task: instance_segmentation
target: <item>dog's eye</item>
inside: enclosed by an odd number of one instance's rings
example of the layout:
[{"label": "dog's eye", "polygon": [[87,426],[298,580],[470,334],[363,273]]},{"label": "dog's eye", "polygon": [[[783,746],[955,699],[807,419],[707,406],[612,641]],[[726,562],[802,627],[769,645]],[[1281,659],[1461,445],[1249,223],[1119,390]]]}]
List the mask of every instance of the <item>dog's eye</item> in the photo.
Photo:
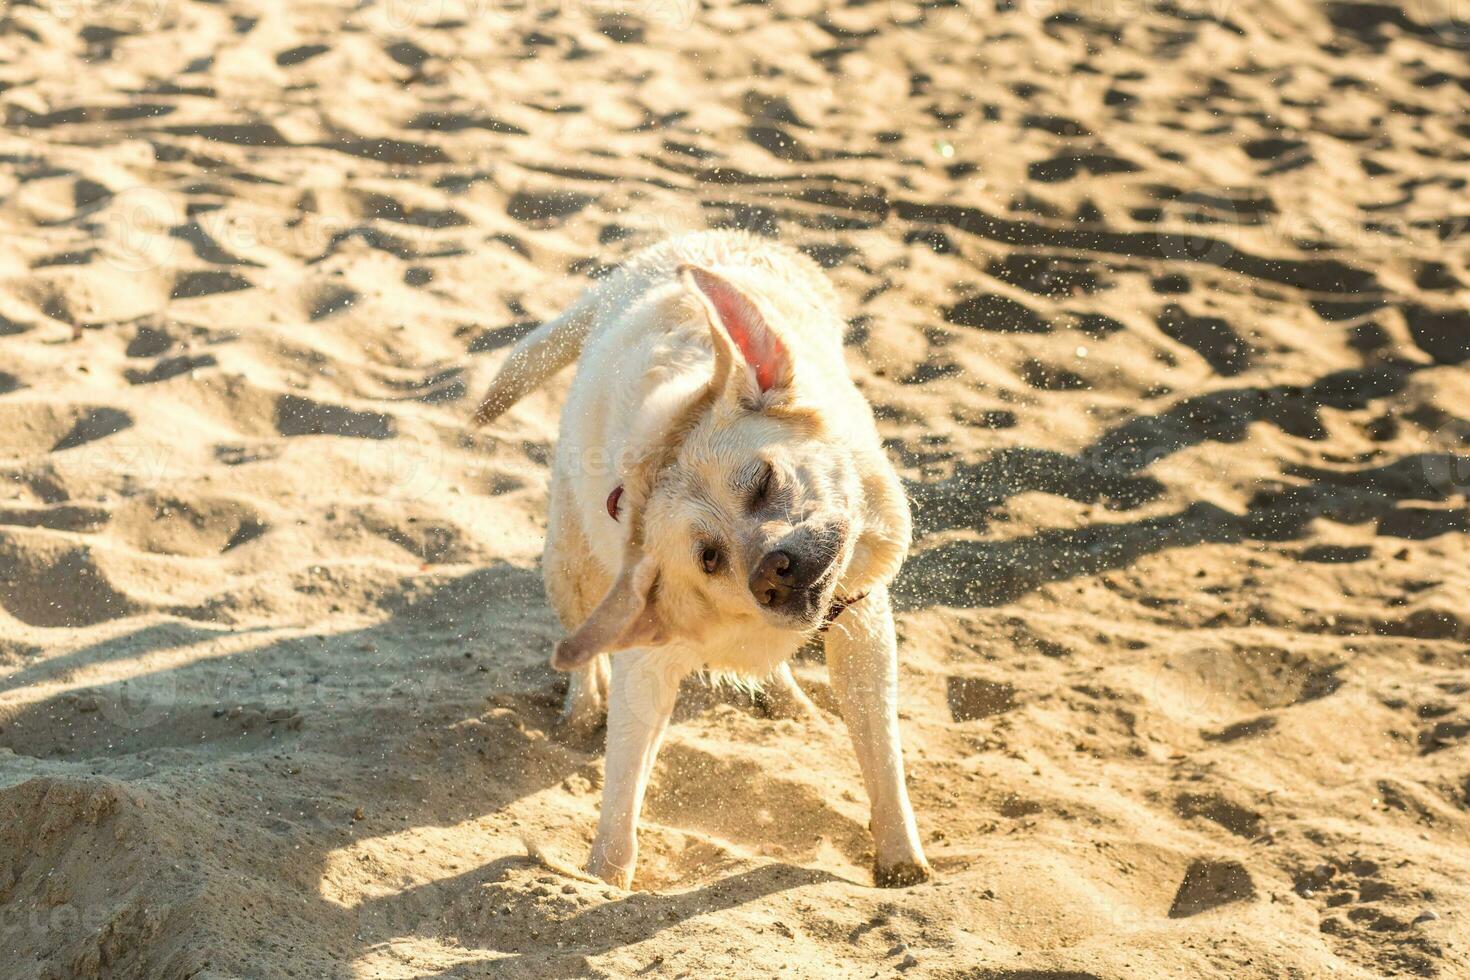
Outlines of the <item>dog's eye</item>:
[{"label": "dog's eye", "polygon": [[701,551],[701,562],[703,570],[708,574],[713,574],[720,570],[723,563],[723,554],[717,546],[707,544]]},{"label": "dog's eye", "polygon": [[751,507],[758,507],[766,501],[770,491],[774,474],[773,468],[768,462],[763,468],[754,490],[751,502]]}]

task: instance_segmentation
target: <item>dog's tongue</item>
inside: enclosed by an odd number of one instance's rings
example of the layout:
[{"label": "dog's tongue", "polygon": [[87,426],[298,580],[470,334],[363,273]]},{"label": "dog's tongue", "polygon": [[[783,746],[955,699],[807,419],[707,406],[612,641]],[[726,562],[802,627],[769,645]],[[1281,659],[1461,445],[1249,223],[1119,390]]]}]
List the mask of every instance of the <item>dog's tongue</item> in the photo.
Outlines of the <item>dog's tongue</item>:
[{"label": "dog's tongue", "polygon": [[622,485],[618,485],[609,494],[606,501],[606,508],[610,516],[616,521],[619,519],[619,509],[620,499],[624,489]]}]

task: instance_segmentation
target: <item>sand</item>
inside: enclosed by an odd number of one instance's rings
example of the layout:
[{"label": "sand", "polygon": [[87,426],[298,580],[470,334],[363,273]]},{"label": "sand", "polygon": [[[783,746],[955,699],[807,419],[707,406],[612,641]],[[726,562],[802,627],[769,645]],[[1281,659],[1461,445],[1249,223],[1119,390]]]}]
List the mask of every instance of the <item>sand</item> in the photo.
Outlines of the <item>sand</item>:
[{"label": "sand", "polygon": [[[0,978],[927,977],[1014,980],[1470,976],[1470,319],[1469,83],[1462,10],[1434,3],[1003,4],[813,3],[478,4],[464,0],[287,4],[142,0],[6,6],[0,26]],[[559,630],[539,585],[547,469],[565,377],[480,433],[463,423],[510,343],[634,249],[678,230],[745,226],[799,245],[827,266],[849,307],[848,355],[916,505],[916,547],[897,588],[909,783],[936,880],[902,892],[870,887],[866,799],[817,654],[796,665],[823,718],[772,720],[750,696],[690,684],[654,778],[635,893],[577,879],[599,808],[601,747],[562,740],[554,724],[564,680],[546,666]]]}]

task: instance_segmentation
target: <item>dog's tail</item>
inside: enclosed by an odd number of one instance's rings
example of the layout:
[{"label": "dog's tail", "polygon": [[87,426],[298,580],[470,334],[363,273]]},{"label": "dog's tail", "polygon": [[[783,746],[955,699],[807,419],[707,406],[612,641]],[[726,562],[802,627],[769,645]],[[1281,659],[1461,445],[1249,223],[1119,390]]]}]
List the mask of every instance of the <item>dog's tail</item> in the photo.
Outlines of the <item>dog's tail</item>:
[{"label": "dog's tail", "polygon": [[485,425],[496,418],[579,356],[591,327],[596,322],[598,305],[595,289],[586,291],[567,311],[538,327],[518,342],[502,366],[473,417],[473,425]]}]

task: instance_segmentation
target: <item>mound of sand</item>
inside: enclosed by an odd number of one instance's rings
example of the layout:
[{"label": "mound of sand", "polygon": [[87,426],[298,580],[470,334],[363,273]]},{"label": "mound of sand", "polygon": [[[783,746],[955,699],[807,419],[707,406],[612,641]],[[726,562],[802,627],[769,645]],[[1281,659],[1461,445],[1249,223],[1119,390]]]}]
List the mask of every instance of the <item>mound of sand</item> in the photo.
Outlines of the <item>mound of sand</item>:
[{"label": "mound of sand", "polygon": [[[1470,504],[1466,29],[1451,5],[1243,0],[1226,6],[868,3],[491,5],[445,2],[288,5],[178,2],[9,6],[0,26],[0,975],[35,977],[915,976],[1029,979],[1470,976]],[[601,751],[555,734],[561,684],[545,663],[558,631],[536,572],[560,388],[538,393],[483,433],[463,423],[507,346],[631,251],[669,233],[740,226],[797,243],[829,269],[850,307],[849,354],[916,504],[917,546],[897,589],[910,786],[937,880],[900,893],[870,888],[866,799],[819,662],[796,665],[824,719],[769,720],[751,700],[691,684],[648,800],[638,892],[621,894],[558,869],[582,861],[597,816]]]}]

